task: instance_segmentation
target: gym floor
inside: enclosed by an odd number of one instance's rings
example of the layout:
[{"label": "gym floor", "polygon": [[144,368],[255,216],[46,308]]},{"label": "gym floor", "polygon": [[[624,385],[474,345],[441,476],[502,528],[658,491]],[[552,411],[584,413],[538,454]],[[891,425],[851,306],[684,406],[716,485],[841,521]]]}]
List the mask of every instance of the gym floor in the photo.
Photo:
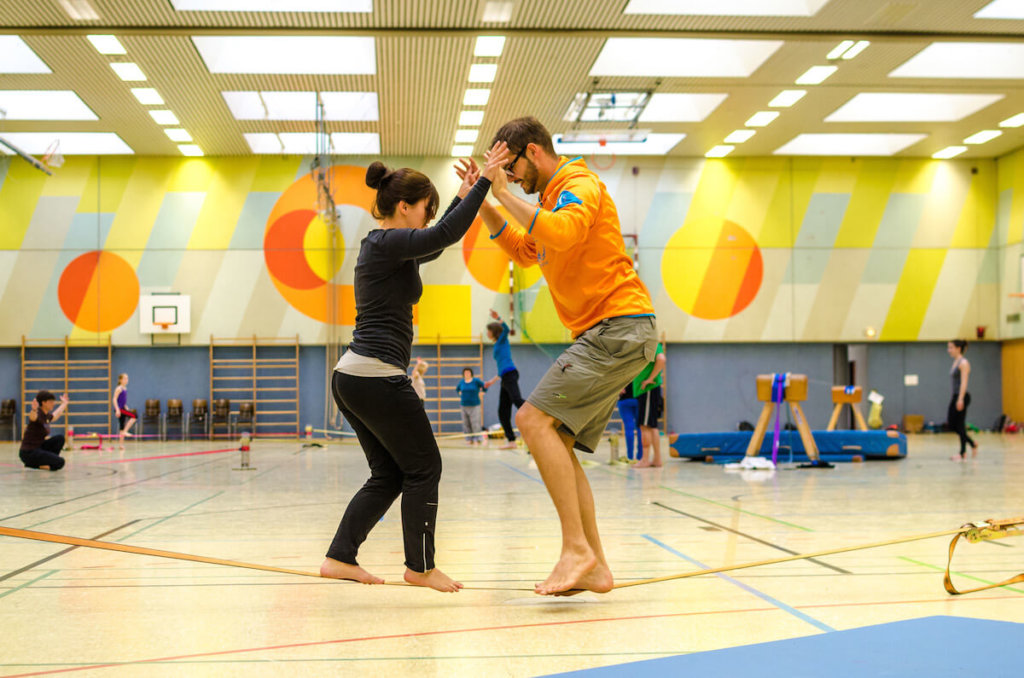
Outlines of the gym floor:
[{"label": "gym floor", "polygon": [[[445,446],[437,547],[439,567],[471,588],[514,590],[465,590],[455,595],[399,586],[370,586],[1,537],[0,542],[0,676],[75,674],[85,676],[225,676],[448,675],[501,676],[543,675],[823,634],[939,615],[1024,623],[1023,584],[953,598],[941,587],[948,537],[770,566],[566,598],[541,598],[526,590],[545,577],[559,552],[558,521],[540,478],[525,452]],[[588,468],[608,558],[619,582],[956,528],[968,521],[1024,515],[1024,437],[980,435],[980,457],[962,464],[951,462],[952,435],[911,436],[906,460],[837,465],[834,470],[781,469],[769,478],[746,478],[717,466],[668,458],[663,468],[643,470],[607,465],[606,446]],[[302,447],[302,441],[260,441],[253,446],[251,471],[237,471],[238,452],[200,453],[232,446],[206,442],[128,443],[126,451],[71,451],[64,471],[52,473],[21,468],[14,442],[0,446],[0,525],[316,572],[348,499],[366,478],[366,465],[357,445],[332,442],[326,448]],[[958,547],[954,570],[970,576],[956,580],[963,588],[1004,579],[1024,570],[1024,540],[1008,539]],[[364,545],[360,564],[389,581],[401,581],[403,563],[397,503]],[[900,647],[879,645],[870,653],[892,653],[892,667],[900,667]]]}]

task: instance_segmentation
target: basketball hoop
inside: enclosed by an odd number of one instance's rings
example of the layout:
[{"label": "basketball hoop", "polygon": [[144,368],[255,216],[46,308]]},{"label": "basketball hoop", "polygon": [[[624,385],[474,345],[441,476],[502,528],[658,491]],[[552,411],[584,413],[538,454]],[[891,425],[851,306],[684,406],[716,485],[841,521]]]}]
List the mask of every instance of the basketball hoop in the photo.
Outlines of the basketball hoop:
[{"label": "basketball hoop", "polygon": [[159,322],[154,324],[158,325],[161,329],[163,331],[168,331],[169,328],[171,323],[165,322]]},{"label": "basketball hoop", "polygon": [[51,168],[60,168],[64,163],[64,157],[60,152],[60,141],[58,138],[48,146],[46,151],[41,157],[42,163]]}]

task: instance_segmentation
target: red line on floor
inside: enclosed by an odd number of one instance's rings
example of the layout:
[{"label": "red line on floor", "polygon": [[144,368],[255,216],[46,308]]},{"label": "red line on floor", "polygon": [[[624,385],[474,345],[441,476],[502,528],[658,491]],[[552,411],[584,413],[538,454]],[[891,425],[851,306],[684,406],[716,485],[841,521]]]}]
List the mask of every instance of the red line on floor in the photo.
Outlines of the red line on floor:
[{"label": "red line on floor", "polygon": [[238,451],[238,448],[230,448],[226,449],[210,450],[205,451],[191,452],[152,456],[148,457],[126,458],[90,462],[94,464],[109,464],[161,459],[170,458],[195,456]]}]

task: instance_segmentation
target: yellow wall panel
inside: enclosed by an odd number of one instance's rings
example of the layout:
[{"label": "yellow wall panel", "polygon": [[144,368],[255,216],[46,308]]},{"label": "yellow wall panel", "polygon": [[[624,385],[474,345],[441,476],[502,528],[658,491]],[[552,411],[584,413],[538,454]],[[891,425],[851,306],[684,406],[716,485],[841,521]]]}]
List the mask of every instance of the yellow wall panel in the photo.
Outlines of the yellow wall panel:
[{"label": "yellow wall panel", "polygon": [[181,160],[174,158],[145,157],[138,160],[123,192],[123,197],[117,209],[113,223],[104,248],[125,251],[121,254],[133,267],[137,268],[165,195],[168,183]]},{"label": "yellow wall panel", "polygon": [[297,156],[284,156],[267,155],[259,157],[259,165],[251,187],[251,191],[268,192],[281,192],[288,188],[294,181],[300,169],[303,159]]},{"label": "yellow wall panel", "polygon": [[898,168],[893,187],[891,192],[898,193],[925,194],[930,192],[934,177],[941,161],[926,159],[909,158],[898,161]]},{"label": "yellow wall panel", "polygon": [[62,167],[53,170],[54,174],[46,182],[42,195],[47,196],[81,196],[92,175],[96,162],[95,158],[84,156],[69,156]]},{"label": "yellow wall panel", "polygon": [[859,163],[857,180],[834,246],[840,248],[872,246],[896,178],[898,164],[888,159],[871,159]]},{"label": "yellow wall panel", "polygon": [[886,320],[879,339],[893,341],[912,341],[917,339],[946,255],[946,249],[916,249],[910,251],[888,312]]},{"label": "yellow wall panel", "polygon": [[950,246],[956,248],[983,248],[988,246],[995,224],[995,213],[996,201],[994,200],[997,183],[995,167],[992,163],[978,162],[978,173],[972,175],[969,190],[958,220]]},{"label": "yellow wall panel", "polygon": [[182,160],[171,176],[166,189],[169,192],[201,192],[209,189],[214,171],[214,164],[217,160],[206,158],[189,158]]},{"label": "yellow wall panel", "polygon": [[19,158],[12,158],[7,175],[0,190],[0,249],[14,250],[19,249],[29,226],[37,204],[46,184],[47,176]]},{"label": "yellow wall panel", "polygon": [[77,211],[81,213],[104,212],[111,213],[117,211],[125,192],[137,161],[136,156],[107,156],[92,159],[93,165]]},{"label": "yellow wall panel", "polygon": [[188,249],[228,249],[260,162],[259,157],[246,157],[244,158],[220,158],[214,168],[214,175],[188,244]]},{"label": "yellow wall panel", "polygon": [[471,289],[470,285],[424,285],[422,296],[418,305],[419,341],[428,343],[436,341],[439,336],[444,343],[457,343],[461,340],[468,342],[472,336]]}]

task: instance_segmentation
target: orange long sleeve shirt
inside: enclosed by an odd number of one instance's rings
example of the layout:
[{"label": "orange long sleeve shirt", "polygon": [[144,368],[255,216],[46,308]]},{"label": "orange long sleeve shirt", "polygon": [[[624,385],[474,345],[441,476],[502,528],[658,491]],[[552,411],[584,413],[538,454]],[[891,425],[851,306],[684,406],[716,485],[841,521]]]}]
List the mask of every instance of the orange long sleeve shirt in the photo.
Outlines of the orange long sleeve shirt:
[{"label": "orange long sleeve shirt", "polygon": [[653,307],[648,290],[633,268],[633,262],[626,253],[616,207],[605,186],[580,158],[571,160],[561,157],[559,169],[542,192],[534,219],[526,228],[508,224],[492,239],[521,267],[539,265],[548,284],[558,316],[575,338],[600,321],[611,317],[654,314]]}]

